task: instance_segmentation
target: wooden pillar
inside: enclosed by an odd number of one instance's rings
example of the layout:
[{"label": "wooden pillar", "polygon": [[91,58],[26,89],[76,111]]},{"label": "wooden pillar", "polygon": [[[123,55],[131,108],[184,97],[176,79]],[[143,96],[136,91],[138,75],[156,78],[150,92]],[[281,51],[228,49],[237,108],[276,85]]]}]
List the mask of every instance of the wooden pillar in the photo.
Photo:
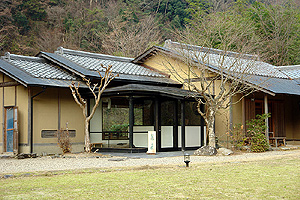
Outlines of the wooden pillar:
[{"label": "wooden pillar", "polygon": [[183,100],[181,100],[181,143],[182,143],[181,145],[182,151],[185,151],[186,147],[185,146],[185,101]]},{"label": "wooden pillar", "polygon": [[230,100],[229,115],[229,128],[232,133],[233,127],[233,104],[232,103],[233,101],[231,96]]},{"label": "wooden pillar", "polygon": [[241,104],[242,102],[242,118],[243,132],[245,135],[246,131],[245,133],[246,127],[246,105],[245,98],[243,98]]},{"label": "wooden pillar", "polygon": [[[264,96],[264,110],[265,114],[268,114],[268,98],[266,93]],[[265,124],[267,128],[266,127],[265,133],[268,143],[269,141],[269,129],[268,118],[265,119]]]},{"label": "wooden pillar", "polygon": [[174,109],[173,124],[173,148],[177,150],[178,148],[178,102],[176,101],[174,101]]},{"label": "wooden pillar", "polygon": [[160,111],[160,102],[158,98],[155,98],[155,123],[156,139],[156,150],[158,153],[161,149],[161,122],[160,117],[161,119],[160,114],[161,114]]},{"label": "wooden pillar", "polygon": [[134,118],[134,109],[133,98],[131,95],[129,98],[129,147],[132,148],[133,148],[133,134]]}]

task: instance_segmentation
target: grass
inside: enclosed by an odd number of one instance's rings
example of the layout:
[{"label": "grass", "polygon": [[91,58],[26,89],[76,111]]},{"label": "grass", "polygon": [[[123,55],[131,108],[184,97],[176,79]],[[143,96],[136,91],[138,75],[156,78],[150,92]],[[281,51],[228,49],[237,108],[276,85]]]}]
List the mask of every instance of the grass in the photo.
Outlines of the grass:
[{"label": "grass", "polygon": [[190,168],[186,168],[177,166],[163,167],[122,168],[103,170],[92,170],[72,171],[32,174],[27,177],[20,175],[16,175],[15,178],[0,179],[0,199],[300,199],[300,159],[296,157],[288,157],[279,159],[270,159],[262,161],[208,164],[194,165],[192,163]]}]

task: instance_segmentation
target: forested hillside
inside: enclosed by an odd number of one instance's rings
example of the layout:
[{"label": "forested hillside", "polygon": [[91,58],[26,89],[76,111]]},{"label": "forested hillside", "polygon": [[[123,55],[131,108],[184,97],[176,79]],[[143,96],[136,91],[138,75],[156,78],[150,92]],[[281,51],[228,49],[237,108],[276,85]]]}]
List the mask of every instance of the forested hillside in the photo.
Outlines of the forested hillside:
[{"label": "forested hillside", "polygon": [[[59,46],[80,50],[132,57],[136,56],[152,45],[161,45],[165,39],[170,39],[177,41],[187,41],[185,36],[191,34],[195,35],[208,30],[200,29],[196,27],[208,27],[211,35],[204,35],[212,38],[210,47],[222,49],[226,48],[221,44],[220,36],[225,35],[232,39],[228,50],[234,50],[236,46],[245,43],[253,45],[247,52],[261,55],[267,62],[277,65],[300,64],[300,38],[299,34],[300,26],[299,0],[266,0],[262,1],[246,0],[123,0],[0,0],[0,55],[7,51],[18,54],[29,55],[34,55],[40,51],[53,52]],[[241,30],[247,31],[247,35],[236,34]],[[201,45],[200,41],[194,44]]]}]

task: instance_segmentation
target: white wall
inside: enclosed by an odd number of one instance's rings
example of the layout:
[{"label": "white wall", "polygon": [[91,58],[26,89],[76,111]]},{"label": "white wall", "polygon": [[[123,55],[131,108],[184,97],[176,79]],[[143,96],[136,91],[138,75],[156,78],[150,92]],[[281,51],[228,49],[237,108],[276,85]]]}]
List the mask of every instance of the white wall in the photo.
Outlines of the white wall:
[{"label": "white wall", "polygon": [[[187,147],[191,147],[200,146],[201,144],[201,127],[199,126],[186,126],[185,129],[185,146]],[[178,126],[178,146],[181,147],[181,126]],[[206,139],[206,128],[204,125],[204,142]]]},{"label": "white wall", "polygon": [[[147,148],[148,146],[148,135],[148,131],[154,131],[154,126],[134,126],[133,129],[134,134],[133,139],[133,144],[137,147],[143,147]],[[137,132],[147,132],[147,133],[135,133]]]},{"label": "white wall", "polygon": [[167,147],[172,148],[173,146],[173,126],[161,126],[161,147],[164,148],[169,148]]},{"label": "white wall", "polygon": [[[100,101],[100,103],[96,110],[96,111],[93,117],[90,122],[90,132],[102,132],[102,101]],[[103,142],[102,139],[102,133],[91,133],[90,136],[91,143],[99,143]],[[94,99],[90,99],[90,113],[95,103]]]}]

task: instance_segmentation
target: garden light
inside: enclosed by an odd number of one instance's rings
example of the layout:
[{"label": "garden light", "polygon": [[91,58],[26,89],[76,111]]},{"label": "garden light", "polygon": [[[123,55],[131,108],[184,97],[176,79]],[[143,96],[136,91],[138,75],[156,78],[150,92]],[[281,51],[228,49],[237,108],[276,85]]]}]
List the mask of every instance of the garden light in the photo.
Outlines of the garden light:
[{"label": "garden light", "polygon": [[186,163],[186,167],[189,167],[190,157],[191,156],[187,153],[185,153],[184,156],[184,162]]}]

